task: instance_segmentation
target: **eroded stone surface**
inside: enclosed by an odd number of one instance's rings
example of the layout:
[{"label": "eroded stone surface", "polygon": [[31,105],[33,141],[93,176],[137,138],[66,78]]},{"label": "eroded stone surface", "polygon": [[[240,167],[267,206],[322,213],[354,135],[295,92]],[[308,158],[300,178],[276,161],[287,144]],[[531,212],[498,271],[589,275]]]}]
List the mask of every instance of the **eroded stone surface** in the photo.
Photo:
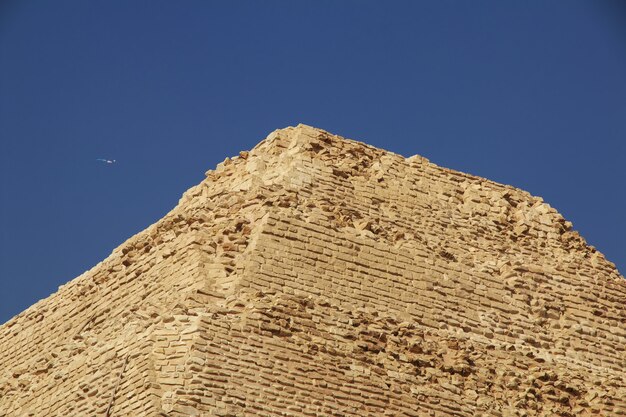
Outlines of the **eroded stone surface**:
[{"label": "eroded stone surface", "polygon": [[125,242],[105,260],[0,327],[0,416],[241,416],[245,415],[308,416],[441,416],[626,415],[626,281],[602,255],[587,244],[553,208],[524,191],[437,166],[419,156],[405,157],[301,125],[276,131],[250,151],[225,160],[204,181],[184,194],[178,206],[161,220]]}]

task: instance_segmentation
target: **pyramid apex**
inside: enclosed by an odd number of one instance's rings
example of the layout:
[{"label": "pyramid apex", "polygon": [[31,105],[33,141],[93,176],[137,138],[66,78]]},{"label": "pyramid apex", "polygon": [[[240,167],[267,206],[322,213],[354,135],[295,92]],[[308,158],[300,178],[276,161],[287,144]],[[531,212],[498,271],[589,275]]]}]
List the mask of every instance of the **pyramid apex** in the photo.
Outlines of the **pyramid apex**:
[{"label": "pyramid apex", "polygon": [[308,125],[300,123],[295,126],[289,126],[279,129],[274,130],[273,132],[268,135],[268,138],[280,135],[296,136],[300,134],[304,134],[306,136],[315,137],[321,134],[325,134],[330,135],[330,133],[323,129]]},{"label": "pyramid apex", "polygon": [[264,152],[268,154],[278,154],[288,149],[292,155],[301,151],[307,149],[312,142],[317,142],[323,137],[332,138],[338,138],[324,130],[303,124],[299,124],[295,126],[290,126],[272,131],[268,136],[253,148],[252,152]]},{"label": "pyramid apex", "polygon": [[292,155],[300,153],[307,153],[314,157],[316,153],[321,155],[326,154],[325,149],[328,151],[332,148],[338,149],[359,147],[365,149],[375,150],[395,155],[391,152],[373,147],[364,143],[343,137],[329,132],[323,129],[301,123],[294,126],[290,126],[283,128],[274,130],[263,140],[253,148],[252,152],[265,152],[269,154],[277,154],[287,151]]}]

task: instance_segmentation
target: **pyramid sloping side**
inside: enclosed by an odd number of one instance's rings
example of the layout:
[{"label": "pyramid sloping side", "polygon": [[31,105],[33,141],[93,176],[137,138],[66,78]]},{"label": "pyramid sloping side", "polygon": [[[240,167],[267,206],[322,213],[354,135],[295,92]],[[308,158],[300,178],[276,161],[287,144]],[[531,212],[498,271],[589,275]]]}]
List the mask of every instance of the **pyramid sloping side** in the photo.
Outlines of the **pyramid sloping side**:
[{"label": "pyramid sloping side", "polygon": [[108,409],[111,416],[368,415],[626,415],[626,282],[602,255],[587,245],[552,207],[520,190],[436,166],[421,157],[406,158],[303,125],[276,131],[251,151],[222,164],[182,198],[179,206],[158,223],[126,242],[102,263],[0,328],[0,415],[105,415]]},{"label": "pyramid sloping side", "polygon": [[0,416],[29,416],[104,415],[109,408],[116,409],[115,415],[156,415],[162,410],[163,393],[156,381],[168,377],[177,355],[164,356],[157,342],[168,335],[170,324],[175,317],[222,304],[233,289],[232,282],[245,268],[245,252],[264,211],[259,187],[251,189],[244,168],[234,180],[228,175],[219,177],[210,172],[209,178],[187,192],[176,207],[161,220],[122,244],[105,260],[59,289],[57,293],[39,302],[0,327]]}]

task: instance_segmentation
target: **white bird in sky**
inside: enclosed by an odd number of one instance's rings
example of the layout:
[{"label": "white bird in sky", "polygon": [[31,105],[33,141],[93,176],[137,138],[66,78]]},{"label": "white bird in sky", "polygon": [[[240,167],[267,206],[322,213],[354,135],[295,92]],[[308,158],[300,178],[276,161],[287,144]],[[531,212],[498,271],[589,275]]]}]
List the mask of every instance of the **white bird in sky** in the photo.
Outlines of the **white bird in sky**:
[{"label": "white bird in sky", "polygon": [[116,160],[114,159],[112,160],[99,158],[96,160],[107,164],[112,164],[116,162]]}]

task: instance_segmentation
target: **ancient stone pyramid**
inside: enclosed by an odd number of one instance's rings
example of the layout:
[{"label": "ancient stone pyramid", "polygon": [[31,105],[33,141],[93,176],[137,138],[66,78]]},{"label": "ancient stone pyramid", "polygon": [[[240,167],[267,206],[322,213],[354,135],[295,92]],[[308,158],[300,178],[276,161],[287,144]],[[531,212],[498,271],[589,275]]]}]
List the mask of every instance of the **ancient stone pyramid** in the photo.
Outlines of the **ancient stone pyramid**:
[{"label": "ancient stone pyramid", "polygon": [[202,183],[186,192],[177,207],[155,224],[125,242],[105,260],[0,327],[0,416],[443,416],[626,415],[626,281],[602,255],[587,244],[553,208],[524,191],[437,166],[418,156],[405,157],[301,125],[276,131],[250,151],[223,162]]}]

